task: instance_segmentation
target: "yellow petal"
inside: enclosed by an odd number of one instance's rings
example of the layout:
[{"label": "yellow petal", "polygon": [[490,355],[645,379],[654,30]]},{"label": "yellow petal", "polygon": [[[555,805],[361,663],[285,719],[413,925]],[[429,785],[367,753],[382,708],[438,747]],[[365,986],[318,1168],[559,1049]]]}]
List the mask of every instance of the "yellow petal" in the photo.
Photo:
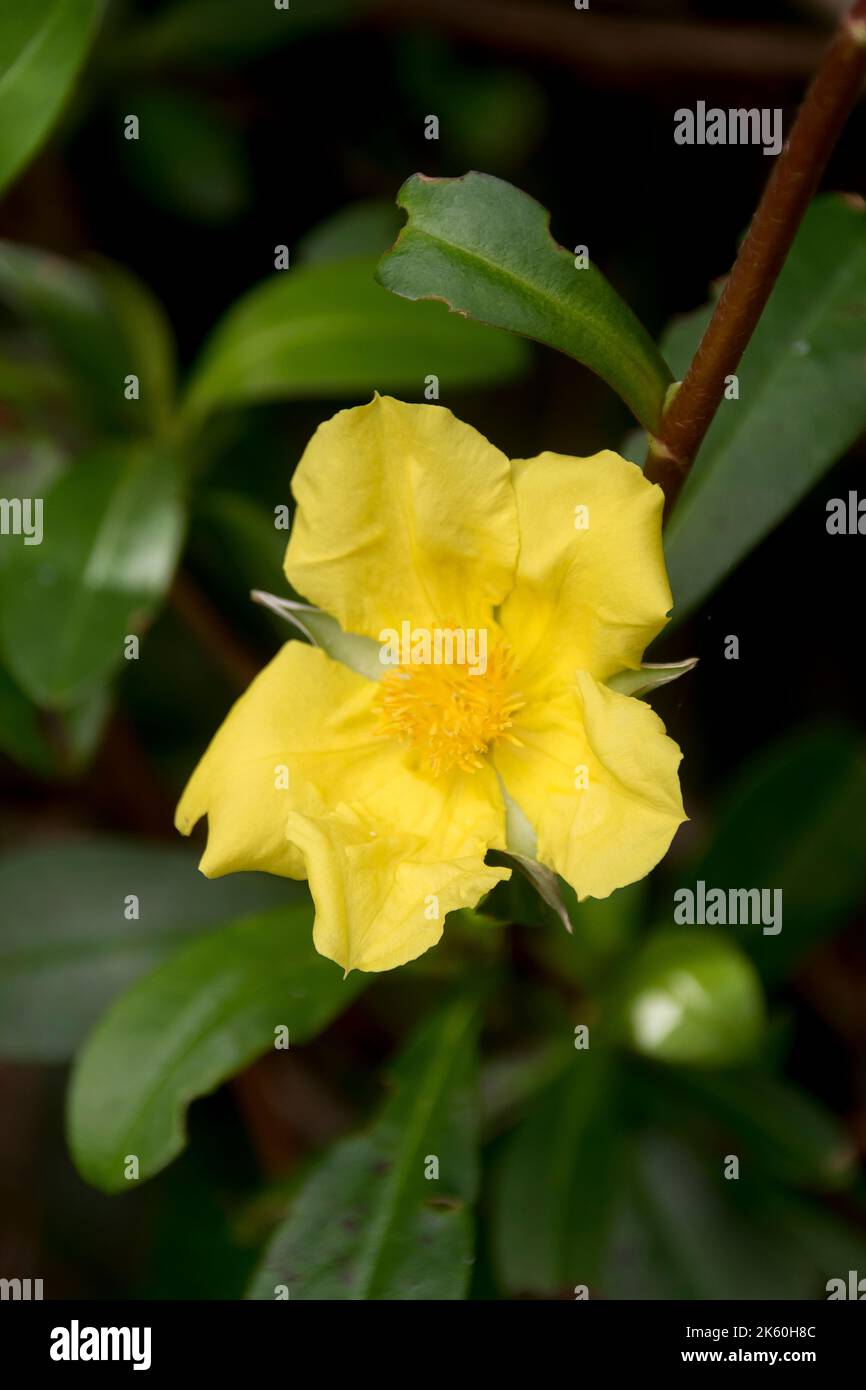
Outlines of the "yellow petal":
[{"label": "yellow petal", "polygon": [[646,646],[664,626],[672,601],[664,564],[661,537],[662,491],[645,480],[639,468],[609,450],[584,459],[549,453],[513,464],[521,538],[517,578],[499,618],[517,658],[525,688],[559,679],[570,681],[579,668],[602,680],[625,668],[638,669]]},{"label": "yellow petal", "polygon": [[260,870],[288,877],[304,877],[303,857],[285,838],[286,819],[297,790],[300,760],[315,754],[320,778],[341,780],[352,772],[373,738],[371,702],[376,686],[306,644],[291,640],[272,659],[232,708],[191,777],[178,806],[175,825],[187,835],[202,816],[208,815],[208,843],[200,868],[210,878],[241,870]]},{"label": "yellow petal", "polygon": [[571,884],[579,898],[608,896],[614,890],[644,877],[663,857],[684,815],[677,772],[681,754],[655,713],[645,702],[612,691],[585,673],[578,673],[575,686],[550,700],[529,705],[515,720],[515,732],[524,746],[504,745],[497,749],[496,764],[507,791],[527,817],[537,836],[537,857]]},{"label": "yellow petal", "polygon": [[379,736],[373,705],[378,686],[313,648],[295,641],[286,644],[231,710],[194,773],[177,807],[176,826],[187,835],[205,813],[208,818],[208,843],[200,868],[209,878],[241,870],[260,870],[291,877],[309,877],[317,911],[314,939],[318,950],[348,969],[382,970],[416,957],[440,938],[446,912],[474,903],[508,872],[483,865],[487,848],[504,846],[504,809],[493,769],[439,778],[423,771],[407,745]]},{"label": "yellow petal", "polygon": [[399,629],[404,620],[429,627],[446,621],[464,627],[483,627],[513,582],[518,546],[517,516],[508,460],[480,434],[440,406],[407,404],[378,395],[369,405],[342,411],[320,426],[307,448],[293,478],[293,491],[298,504],[285,562],[286,576],[297,591],[338,619],[343,629],[379,639],[383,629]]},{"label": "yellow petal", "polygon": [[[316,908],[315,949],[347,970],[385,971],[417,958],[441,938],[446,913],[462,907],[474,907],[498,882],[510,876],[510,870],[485,866],[484,855],[492,841],[503,848],[500,813],[490,814],[497,788],[484,772],[487,820],[476,821],[474,834],[454,824],[450,815],[461,816],[460,804],[467,791],[473,799],[480,789],[478,778],[461,777],[462,786],[451,799],[450,810],[444,809],[433,832],[421,835],[397,827],[396,813],[388,824],[346,805],[319,817],[292,813],[287,831],[304,853]],[[413,825],[412,807],[403,802],[400,821]]]}]

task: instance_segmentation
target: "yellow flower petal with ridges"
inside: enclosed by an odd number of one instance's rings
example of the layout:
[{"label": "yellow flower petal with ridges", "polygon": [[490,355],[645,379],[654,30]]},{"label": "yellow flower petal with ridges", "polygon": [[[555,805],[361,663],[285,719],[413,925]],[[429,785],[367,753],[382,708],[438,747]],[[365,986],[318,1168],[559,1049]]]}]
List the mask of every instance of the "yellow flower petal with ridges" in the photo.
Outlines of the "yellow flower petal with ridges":
[{"label": "yellow flower petal with ridges", "polygon": [[406,404],[378,395],[369,405],[340,412],[316,431],[296,470],[292,488],[298,506],[284,564],[287,577],[297,591],[338,619],[343,629],[378,639],[383,629],[398,628],[405,618],[419,625],[484,626],[512,585],[519,544],[516,507],[508,459],[479,433],[441,406]]},{"label": "yellow flower petal with ridges", "polygon": [[[444,814],[435,832],[421,835],[392,828],[370,829],[370,822],[352,808],[342,808],[319,818],[290,814],[288,832],[304,852],[316,911],[314,943],[319,952],[350,970],[379,971],[391,969],[418,957],[440,940],[446,913],[462,907],[472,907],[501,880],[510,877],[510,870],[485,865],[485,838],[455,836]],[[412,816],[400,814],[400,822],[412,824]]]},{"label": "yellow flower petal with ridges", "polygon": [[639,669],[643,651],[665,624],[672,601],[664,564],[661,536],[662,491],[646,481],[640,469],[608,450],[584,459],[548,453],[514,463],[513,474],[520,526],[520,555],[515,586],[503,606],[499,620],[524,674],[524,684],[572,678],[576,669],[586,671],[603,681],[622,669]]},{"label": "yellow flower petal with ridges", "polygon": [[514,730],[523,745],[503,744],[495,753],[496,766],[507,791],[526,816],[537,835],[537,858],[565,878],[580,898],[604,898],[618,888],[644,877],[663,857],[684,815],[677,772],[682,753],[666,734],[663,723],[645,702],[612,691],[583,672],[577,674],[574,689],[561,691],[555,698],[530,704],[515,719]]},{"label": "yellow flower petal with ridges", "polygon": [[313,648],[292,640],[286,644],[260,673],[230,711],[188,783],[176,811],[176,828],[188,835],[201,816],[208,815],[208,843],[200,868],[210,878],[250,868],[288,877],[305,877],[302,855],[287,842],[285,828],[301,757],[311,761],[319,777],[341,788],[354,778],[372,744],[377,752],[371,710],[375,686]]},{"label": "yellow flower petal with ridges", "polygon": [[[536,842],[538,859],[567,879],[580,897],[601,897],[645,875],[662,857],[684,816],[678,782],[679,751],[650,707],[603,684],[616,671],[639,668],[644,648],[662,627],[671,602],[661,548],[661,494],[634,466],[609,451],[581,460],[550,454],[514,464],[440,406],[410,406],[378,396],[369,406],[342,412],[318,430],[297,470],[294,485],[298,506],[285,569],[295,588],[336,617],[345,631],[384,641],[383,630],[425,630],[428,638],[375,681],[298,642],[288,643],[236,704],[193,775],[178,808],[177,826],[186,834],[206,814],[210,832],[201,868],[210,876],[251,868],[308,879],[316,906],[315,945],[347,969],[384,970],[413,959],[439,939],[447,912],[474,904],[509,871],[486,865],[487,850],[506,848],[505,790],[511,825]],[[449,628],[439,649],[430,634]],[[469,658],[469,633],[479,639]]]},{"label": "yellow flower petal with ridges", "polygon": [[484,865],[487,848],[504,848],[504,809],[493,770],[488,766],[481,776],[457,772],[445,779],[424,771],[410,746],[380,736],[375,702],[379,687],[313,648],[295,641],[287,643],[234,706],[194,773],[177,809],[176,826],[187,835],[205,813],[208,818],[208,843],[200,868],[210,878],[245,869],[310,879],[315,898],[328,905],[317,921],[316,947],[346,968],[383,969],[417,956],[439,938],[445,913],[478,898],[508,873]]}]

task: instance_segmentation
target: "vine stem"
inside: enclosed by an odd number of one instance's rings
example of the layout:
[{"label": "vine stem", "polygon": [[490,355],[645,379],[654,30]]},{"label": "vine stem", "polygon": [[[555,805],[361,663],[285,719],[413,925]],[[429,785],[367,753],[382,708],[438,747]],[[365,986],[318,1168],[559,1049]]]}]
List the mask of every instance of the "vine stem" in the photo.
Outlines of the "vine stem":
[{"label": "vine stem", "polygon": [[857,0],[841,23],[809,89],[774,168],[708,326],[683,381],[671,393],[657,433],[651,440],[644,473],[664,489],[666,515],[672,508],[721,400],[728,376],[734,374],[782,268],[804,214],[818,186],[830,156],[866,78],[866,0]]}]

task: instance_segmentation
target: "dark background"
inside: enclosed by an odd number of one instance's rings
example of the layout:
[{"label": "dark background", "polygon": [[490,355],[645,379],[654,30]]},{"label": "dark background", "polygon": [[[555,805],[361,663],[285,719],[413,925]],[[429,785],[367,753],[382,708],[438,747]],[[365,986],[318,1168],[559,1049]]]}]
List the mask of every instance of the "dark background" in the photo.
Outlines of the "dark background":
[{"label": "dark background", "polygon": [[[828,31],[830,5],[640,0],[620,4],[591,0],[591,14],[574,16],[566,0],[465,0],[416,4],[388,4],[246,59],[202,65],[193,59],[140,68],[122,41],[134,17],[156,5],[116,6],[63,128],[7,196],[0,213],[0,235],[71,255],[96,251],[131,267],[166,305],[185,365],[235,297],[270,272],[276,242],[295,247],[309,230],[354,199],[392,198],[410,172],[455,176],[476,167],[514,182],[551,209],[553,234],[567,247],[583,243],[654,334],[672,317],[705,302],[710,281],[726,272],[771,165],[758,148],[686,149],[673,145],[673,111],[682,104],[782,106],[786,129]],[[671,734],[684,747],[684,793],[693,820],[677,840],[675,855],[701,830],[704,809],[716,790],[753,751],[821,715],[863,722],[860,541],[825,534],[825,501],[859,486],[864,458],[862,442],[708,601],[653,652],[656,660],[698,655],[697,672],[653,699]],[[6,1067],[2,1074],[4,1118],[0,1154],[12,1248],[32,1249],[40,1230],[51,1227],[55,1281],[87,1296],[137,1292],[189,1297],[234,1293],[266,1214],[247,1203],[240,1218],[231,1194],[247,1193],[256,1165],[229,1091],[194,1108],[192,1148],[180,1162],[143,1192],[112,1202],[85,1188],[68,1167],[61,1136],[61,1073]],[[121,681],[120,716],[135,723],[138,743],[132,752],[115,723],[92,771],[75,783],[46,786],[4,761],[1,828],[12,842],[46,826],[166,833],[161,811],[234,693],[217,669],[204,669],[168,608],[148,638],[188,697],[179,710],[165,685]],[[155,202],[151,188],[129,173],[117,113],[134,109],[139,84],[205,99],[241,141],[247,183],[229,216],[207,219]],[[529,375],[508,387],[455,395],[446,403],[514,458],[549,449],[587,455],[622,439],[631,424],[613,394],[584,368],[538,347]],[[830,1026],[837,985],[799,999],[790,1072],[866,1136],[866,1023],[855,1008],[846,1033]],[[288,476],[323,411],[319,403],[256,408],[220,449],[211,479],[264,502],[285,496]],[[823,186],[866,195],[866,111],[861,103],[838,145]],[[225,573],[215,578],[193,531],[192,571],[210,583],[263,662],[274,642]],[[326,1076],[350,1050],[359,1076],[388,1049],[371,1024],[350,1015],[320,1061]],[[846,1009],[862,994],[866,966],[854,923],[847,953]],[[315,1144],[342,1127],[344,1116],[320,1097],[312,1104],[308,1139]],[[740,661],[723,660],[724,637],[740,637]],[[426,114],[440,117],[440,141],[424,140]],[[240,1220],[253,1235],[233,1245]],[[172,1239],[182,1218],[186,1242]]]}]

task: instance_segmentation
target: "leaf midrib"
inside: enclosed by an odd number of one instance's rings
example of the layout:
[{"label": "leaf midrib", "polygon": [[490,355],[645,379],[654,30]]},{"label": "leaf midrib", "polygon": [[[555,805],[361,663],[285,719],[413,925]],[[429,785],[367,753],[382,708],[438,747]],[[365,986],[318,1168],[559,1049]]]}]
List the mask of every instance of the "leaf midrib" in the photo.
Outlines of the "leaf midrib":
[{"label": "leaf midrib", "polygon": [[371,1222],[368,1235],[361,1242],[359,1256],[360,1274],[356,1279],[355,1286],[360,1298],[369,1299],[377,1281],[384,1277],[381,1266],[389,1237],[399,1215],[402,1197],[410,1176],[412,1164],[421,1148],[424,1134],[434,1112],[446,1078],[453,1068],[462,1037],[471,1026],[472,1016],[469,1008],[464,1008],[449,1021],[450,1026],[438,1041],[439,1051],[428,1071],[425,1086],[418,1091],[407,1122],[400,1133],[403,1140],[401,1150],[382,1187],[382,1197],[376,1208],[379,1217]]},{"label": "leaf midrib", "polygon": [[[528,285],[537,297],[565,327],[567,334],[572,328],[571,320],[556,295],[528,279],[522,279],[518,274],[487,259],[481,254],[438,236],[416,223],[405,231],[445,249],[473,266],[480,266],[493,276],[524,291]],[[628,334],[617,334],[619,355],[637,369],[645,384],[659,386],[659,407],[667,386],[674,380],[665,365],[664,360],[647,335],[647,341],[657,361],[649,354],[636,356],[632,346],[634,341]],[[609,295],[627,324],[632,311],[620,300],[607,280],[594,264],[590,263],[590,268],[603,292]],[[599,326],[606,327],[604,317],[592,312],[585,312],[598,337],[604,337],[599,332]],[[533,339],[558,350],[560,345],[550,338],[540,338],[528,333]],[[505,326],[472,314],[476,321],[500,328]],[[636,317],[633,324],[628,324],[638,333],[645,332]],[[569,354],[585,366],[589,365],[569,350]],[[564,248],[559,248],[563,256],[569,256]],[[392,254],[399,253],[399,243]],[[410,238],[407,234],[404,247]],[[430,295],[421,298],[438,298]]]},{"label": "leaf midrib", "polygon": [[[734,418],[730,429],[709,454],[709,461],[695,478],[695,486],[684,495],[680,507],[673,512],[667,540],[668,544],[674,542],[695,504],[701,497],[710,479],[714,478],[720,466],[719,459],[723,460],[743,430],[748,427],[757,411],[757,405],[789,362],[786,355],[769,355],[764,369],[757,372],[750,398],[751,409]],[[828,311],[830,304],[841,292],[849,278],[856,278],[860,260],[866,256],[866,248],[859,246],[850,260],[845,262],[823,283],[823,293],[810,303],[804,317],[796,321],[796,327],[803,333]]]},{"label": "leaf midrib", "polygon": [[[281,993],[288,983],[287,978],[279,975],[275,981],[273,972],[264,968],[265,962],[257,955],[240,963],[242,969],[237,973],[239,957],[235,956],[229,964],[231,972],[218,996],[211,996],[198,1018],[191,1023],[191,1031],[163,1053],[165,1061],[154,1069],[151,1084],[143,1089],[131,1115],[112,1136],[111,1160],[129,1147],[133,1135],[147,1129],[156,1099],[169,1084],[175,1082],[191,1056],[225,1016],[244,1019],[245,1024],[263,1008],[263,992],[270,1000],[272,991]],[[158,1170],[165,1153],[169,1153],[191,1097],[202,1093],[197,1082],[193,1091],[173,1086],[171,1131],[159,1136],[163,1143],[150,1162],[142,1155],[142,1173],[146,1175]],[[83,1165],[101,1173],[105,1171],[106,1151],[104,1146],[96,1164]],[[244,1049],[236,1066],[242,1067],[245,1059],[256,1054]],[[265,984],[264,991],[256,992],[256,984]],[[222,1072],[223,1078],[232,1073]],[[93,1036],[101,1039],[101,1032]]]}]

